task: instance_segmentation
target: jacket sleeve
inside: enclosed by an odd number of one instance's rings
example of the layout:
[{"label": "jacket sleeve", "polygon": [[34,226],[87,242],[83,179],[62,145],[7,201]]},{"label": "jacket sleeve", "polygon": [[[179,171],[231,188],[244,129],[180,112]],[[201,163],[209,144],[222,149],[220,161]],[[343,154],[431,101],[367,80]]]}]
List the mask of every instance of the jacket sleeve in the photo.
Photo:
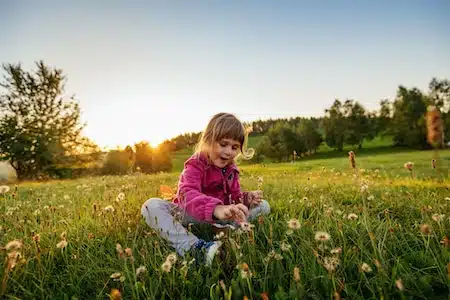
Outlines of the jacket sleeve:
[{"label": "jacket sleeve", "polygon": [[203,167],[194,161],[188,161],[185,165],[185,167],[181,176],[178,194],[179,201],[187,214],[200,221],[205,221],[214,224],[213,215],[214,210],[217,205],[223,205],[223,202],[217,198],[205,195],[202,191]]},{"label": "jacket sleeve", "polygon": [[239,173],[236,173],[235,178],[230,188],[231,195],[231,199],[238,203],[242,203],[248,207],[249,207],[249,205],[248,192],[245,192],[241,191],[241,189],[239,179]]}]

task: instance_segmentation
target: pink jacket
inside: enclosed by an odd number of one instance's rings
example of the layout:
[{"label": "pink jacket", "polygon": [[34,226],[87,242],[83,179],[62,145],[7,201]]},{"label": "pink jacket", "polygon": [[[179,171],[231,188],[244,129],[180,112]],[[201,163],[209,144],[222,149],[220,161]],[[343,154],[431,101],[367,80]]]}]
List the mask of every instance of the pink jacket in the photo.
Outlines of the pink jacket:
[{"label": "pink jacket", "polygon": [[183,208],[187,214],[200,221],[205,221],[210,223],[214,223],[213,214],[214,210],[217,205],[225,205],[235,203],[242,203],[248,206],[248,192],[241,192],[239,180],[239,171],[236,165],[232,164],[223,169],[218,168],[214,165],[209,163],[207,157],[203,154],[194,154],[184,163],[184,169],[179,178],[177,196],[174,200],[174,203]]}]

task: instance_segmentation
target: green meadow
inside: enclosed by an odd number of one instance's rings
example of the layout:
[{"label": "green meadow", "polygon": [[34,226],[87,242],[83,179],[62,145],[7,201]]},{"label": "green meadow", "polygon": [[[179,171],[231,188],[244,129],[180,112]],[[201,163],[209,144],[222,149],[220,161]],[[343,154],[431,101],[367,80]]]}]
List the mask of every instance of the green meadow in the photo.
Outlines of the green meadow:
[{"label": "green meadow", "polygon": [[[194,233],[207,239],[219,238],[224,241],[225,259],[215,260],[211,268],[195,265],[189,257],[169,256],[173,251],[141,218],[140,207],[147,198],[160,196],[160,185],[176,188],[178,173],[151,175],[142,174],[85,178],[77,180],[39,183],[30,182],[9,186],[11,190],[0,195],[0,254],[4,266],[0,269],[1,287],[0,298],[10,299],[202,299],[316,299],[447,299],[450,291],[450,218],[450,199],[449,182],[446,173],[450,164],[450,150],[439,151],[439,171],[432,168],[433,151],[394,151],[377,146],[356,152],[356,170],[351,167],[346,152],[333,154],[333,159],[319,155],[328,149],[321,149],[316,156],[293,163],[241,165],[241,179],[244,190],[255,190],[261,181],[265,199],[271,204],[271,214],[254,222],[250,230],[228,231],[222,236],[216,236],[209,226],[192,227]],[[177,154],[181,163],[191,152]],[[413,162],[412,172],[404,167],[406,162]],[[170,267],[165,263],[168,256],[171,260]]]}]

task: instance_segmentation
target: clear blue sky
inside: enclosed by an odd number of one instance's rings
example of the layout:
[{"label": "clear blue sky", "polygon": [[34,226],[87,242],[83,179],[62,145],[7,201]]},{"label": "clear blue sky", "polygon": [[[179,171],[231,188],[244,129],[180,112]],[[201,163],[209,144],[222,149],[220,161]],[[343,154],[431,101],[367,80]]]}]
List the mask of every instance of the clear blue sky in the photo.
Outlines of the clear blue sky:
[{"label": "clear blue sky", "polygon": [[27,68],[34,68],[34,62],[41,59],[48,64],[63,69],[68,77],[67,92],[76,94],[83,111],[83,120],[88,123],[85,133],[103,146],[127,145],[143,139],[155,143],[183,132],[202,130],[211,115],[220,111],[234,112],[243,120],[283,116],[320,116],[335,98],[359,100],[367,109],[376,109],[381,98],[394,97],[399,84],[425,89],[433,76],[450,78],[450,1],[265,1],[70,1],[11,1],[0,1],[0,63],[21,63]]}]

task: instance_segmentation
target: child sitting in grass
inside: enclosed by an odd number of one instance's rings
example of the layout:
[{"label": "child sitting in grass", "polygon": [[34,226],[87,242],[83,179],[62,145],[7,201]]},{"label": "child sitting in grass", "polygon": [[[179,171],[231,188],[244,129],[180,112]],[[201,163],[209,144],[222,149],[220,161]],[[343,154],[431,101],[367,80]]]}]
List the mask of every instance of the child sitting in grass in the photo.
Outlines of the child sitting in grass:
[{"label": "child sitting in grass", "polygon": [[[201,262],[209,266],[213,260],[221,246],[221,241],[205,241],[188,232],[185,227],[191,223],[228,224],[232,223],[239,224],[252,221],[259,215],[265,215],[270,213],[270,207],[267,201],[262,199],[262,191],[241,192],[239,180],[239,171],[234,160],[241,154],[247,159],[251,158],[246,149],[247,133],[243,125],[234,115],[226,113],[220,113],[213,116],[203,132],[195,153],[185,162],[184,169],[179,178],[177,197],[171,202],[157,198],[152,198],[146,201],[141,208],[141,212],[149,226],[159,232],[182,257],[188,252],[193,252],[194,257],[200,257]],[[180,220],[175,216],[181,216]]]}]

